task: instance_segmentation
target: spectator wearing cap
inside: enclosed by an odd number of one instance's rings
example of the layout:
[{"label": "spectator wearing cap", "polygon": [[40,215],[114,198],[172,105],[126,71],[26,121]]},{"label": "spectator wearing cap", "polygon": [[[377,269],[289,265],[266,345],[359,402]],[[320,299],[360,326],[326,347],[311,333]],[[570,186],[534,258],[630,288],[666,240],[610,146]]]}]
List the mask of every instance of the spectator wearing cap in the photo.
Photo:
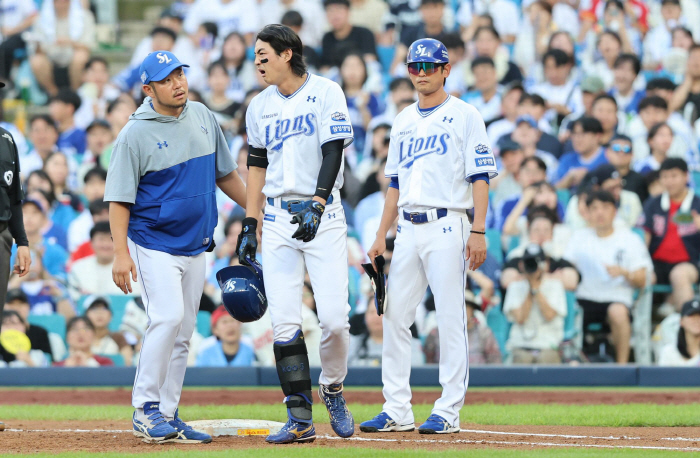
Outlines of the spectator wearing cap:
[{"label": "spectator wearing cap", "polygon": [[509,138],[521,145],[525,157],[537,157],[543,160],[547,167],[548,176],[548,180],[553,180],[559,165],[557,160],[554,155],[546,151],[539,149],[538,144],[539,144],[543,134],[539,129],[536,121],[531,115],[521,115],[516,120],[514,130]]},{"label": "spectator wearing cap", "polygon": [[461,99],[474,106],[481,114],[485,122],[491,122],[500,115],[501,103],[500,87],[496,77],[496,71],[494,61],[489,57],[480,57],[473,59],[471,65],[471,70],[474,76],[474,84],[461,98]]},{"label": "spectator wearing cap", "polygon": [[183,26],[184,31],[190,36],[194,35],[201,24],[207,22],[217,23],[219,36],[226,36],[230,33],[237,32],[245,37],[247,46],[252,46],[254,35],[267,22],[262,18],[255,0],[197,0],[188,10]]},{"label": "spectator wearing cap", "polygon": [[202,367],[248,367],[253,365],[255,361],[255,353],[252,347],[246,343],[241,341],[241,323],[231,316],[223,306],[219,306],[212,315],[211,320],[212,333],[217,339],[216,343],[201,350],[196,359],[195,366]]},{"label": "spectator wearing cap", "polygon": [[604,93],[604,83],[598,76],[592,75],[588,75],[581,81],[580,88],[582,93],[583,111],[572,113],[565,117],[562,121],[559,132],[559,139],[563,142],[570,139],[570,134],[571,124],[577,119],[583,116],[591,116],[593,104],[597,97]]},{"label": "spectator wearing cap", "polygon": [[[65,351],[65,347],[61,341],[56,353],[52,349],[52,344],[55,340],[50,339],[48,331],[43,327],[35,325],[29,323],[29,316],[31,307],[27,295],[19,288],[16,288],[8,290],[5,301],[4,310],[16,312],[27,326],[26,333],[30,340],[33,350],[39,350],[48,355],[54,356],[62,350]],[[60,342],[61,340],[60,336],[56,336]]]},{"label": "spectator wearing cap", "polygon": [[501,288],[507,289],[511,282],[525,279],[520,269],[519,265],[526,248],[533,243],[542,247],[548,261],[548,273],[560,280],[567,291],[575,291],[580,280],[580,276],[573,265],[568,261],[561,259],[571,234],[569,230],[562,225],[557,212],[544,205],[533,207],[527,216],[527,234],[522,238],[519,246],[511,250],[508,254],[501,273],[500,282]]},{"label": "spectator wearing cap", "polygon": [[[469,365],[502,364],[502,355],[499,346],[492,331],[486,323],[486,318],[478,303],[480,299],[467,289],[465,295],[465,302],[467,321],[469,360]],[[426,335],[423,350],[426,364],[438,364],[440,357],[439,332],[434,322],[434,311],[426,316],[427,325],[430,329]]]},{"label": "spectator wearing cap", "polygon": [[633,145],[631,139],[624,135],[616,134],[609,143],[606,149],[606,157],[610,165],[613,166],[618,173],[622,181],[622,189],[633,192],[638,196],[640,203],[644,203],[649,195],[648,189],[646,181],[642,175],[631,168],[633,153]]},{"label": "spectator wearing cap", "polygon": [[119,332],[110,332],[109,327],[112,320],[113,316],[109,301],[106,297],[94,296],[88,296],[82,305],[86,307],[85,316],[94,325],[95,331],[95,338],[91,348],[92,353],[100,355],[112,355],[121,354],[124,359],[124,364],[131,367],[134,354],[133,348],[129,345],[123,333]]},{"label": "spectator wearing cap", "polygon": [[651,260],[642,240],[627,227],[615,227],[614,222],[617,211],[616,202],[611,193],[602,190],[590,192],[585,203],[588,208],[591,227],[580,229],[573,233],[563,257],[576,266],[582,278],[576,293],[577,299],[583,310],[583,328],[585,333],[593,323],[603,324],[603,329],[611,331],[613,345],[615,349],[616,361],[621,364],[626,363],[629,359],[631,330],[630,321],[630,309],[633,304],[634,290],[645,285],[647,275],[651,268]]},{"label": "spectator wearing cap", "polygon": [[39,44],[29,61],[32,71],[41,87],[52,97],[58,94],[60,87],[69,87],[75,91],[80,87],[83,70],[92,50],[96,46],[95,20],[92,13],[83,7],[80,0],[59,1],[61,2],[49,1],[43,2],[38,20],[34,24],[33,31],[37,36]]},{"label": "spectator wearing cap", "polygon": [[411,44],[418,39],[427,38],[440,39],[442,34],[449,32],[444,23],[446,11],[452,12],[450,8],[445,8],[445,0],[420,0],[419,14],[420,20],[414,27],[402,27],[399,34],[393,61],[390,68],[390,74],[398,76],[406,76],[405,63],[408,50]]},{"label": "spectator wearing cap", "polygon": [[493,191],[492,204],[496,206],[501,202],[506,199],[521,193],[522,188],[518,182],[517,177],[522,163],[525,157],[521,145],[509,139],[504,139],[497,144],[498,154],[500,161],[500,166],[499,175],[490,181],[490,191]]},{"label": "spectator wearing cap", "polygon": [[646,91],[642,88],[635,88],[636,84],[641,68],[641,64],[639,59],[635,54],[623,53],[616,58],[613,68],[614,77],[612,87],[607,93],[614,97],[621,111],[628,115],[632,115],[637,113],[639,104],[646,95]]},{"label": "spectator wearing cap", "polygon": [[697,299],[693,299],[684,303],[681,309],[680,328],[679,326],[676,342],[668,344],[663,347],[659,356],[659,366],[688,366],[696,367],[700,365],[700,301]]},{"label": "spectator wearing cap", "polygon": [[664,190],[663,195],[648,199],[644,207],[644,223],[645,237],[654,265],[656,284],[670,284],[672,288],[671,300],[677,311],[687,301],[693,298],[693,287],[699,281],[698,263],[700,259],[700,198],[687,188],[688,176],[687,164],[680,158],[669,158],[662,163],[660,171],[660,180]]},{"label": "spectator wearing cap", "polygon": [[544,54],[542,59],[545,81],[532,87],[532,92],[540,95],[545,99],[548,110],[545,116],[549,122],[559,126],[564,118],[572,112],[583,111],[582,94],[575,78],[570,77],[574,63],[572,57],[560,49],[551,49]]},{"label": "spectator wearing cap", "polygon": [[511,134],[515,126],[515,121],[520,113],[519,105],[520,100],[524,93],[524,88],[520,82],[514,82],[504,87],[501,93],[501,100],[500,115],[496,118],[492,120],[486,125],[488,137],[491,145],[497,145],[501,138]]},{"label": "spectator wearing cap", "polygon": [[113,361],[106,357],[94,354],[91,349],[95,342],[96,335],[94,326],[88,318],[83,316],[78,316],[69,320],[66,327],[66,340],[68,344],[68,357],[62,361],[54,363],[54,366],[69,367],[89,367],[112,366],[114,365]]},{"label": "spectator wearing cap", "polygon": [[541,247],[535,243],[527,246],[518,266],[525,279],[511,282],[507,287],[504,305],[504,314],[513,324],[506,347],[512,352],[513,364],[556,364],[562,362],[558,350],[564,336],[564,318],[567,312],[567,305],[565,291],[561,280],[549,276],[549,263]]},{"label": "spectator wearing cap", "polygon": [[103,119],[95,119],[86,127],[86,151],[77,172],[77,177],[78,183],[82,186],[85,177],[89,170],[99,165],[101,156],[113,142],[115,138],[110,123]]},{"label": "spectator wearing cap", "polygon": [[661,0],[661,22],[647,33],[643,42],[643,68],[650,70],[656,70],[661,66],[664,56],[671,49],[672,39],[671,32],[676,26],[685,24],[685,20],[681,6],[680,0]]},{"label": "spectator wearing cap", "polygon": [[[639,198],[634,192],[623,189],[623,180],[621,175],[612,164],[604,164],[587,174],[581,183],[581,187],[593,191],[603,190],[610,193],[613,197],[617,206],[617,210],[614,222],[615,227],[633,228],[638,224],[642,215],[642,205]],[[579,229],[592,224],[580,211],[580,196],[575,196],[570,199],[566,213],[566,224],[573,229]]]},{"label": "spectator wearing cap", "polygon": [[682,112],[693,126],[700,117],[700,44],[694,44],[689,48],[685,77],[682,82],[676,89],[669,103],[669,110]]},{"label": "spectator wearing cap", "polygon": [[[5,367],[43,367],[48,366],[47,356],[43,351],[31,348],[31,341],[27,334],[28,323],[15,311],[5,310],[0,315],[2,332],[0,336],[4,337],[14,333],[13,338],[6,341],[4,339],[0,340],[0,368]],[[13,342],[16,344],[19,339],[26,341],[27,348],[14,348]]]},{"label": "spectator wearing cap", "polygon": [[590,171],[607,162],[604,149],[600,145],[600,138],[603,131],[602,125],[597,119],[589,117],[581,117],[572,124],[572,141],[573,151],[565,154],[561,157],[554,181],[559,189],[569,189],[577,187],[585,175]]},{"label": "spectator wearing cap", "polygon": [[[41,202],[35,199],[25,199],[22,205],[23,222],[30,250],[39,253],[43,266],[49,274],[63,280],[66,276],[65,265],[68,259],[68,252],[54,241],[45,239],[43,234],[43,230],[48,224],[47,210]],[[13,246],[11,257],[11,264],[14,265],[16,254],[16,248]]]},{"label": "spectator wearing cap", "polygon": [[667,159],[667,154],[670,149],[674,139],[674,133],[672,128],[666,123],[658,123],[651,127],[647,135],[647,141],[650,151],[650,155],[641,160],[635,162],[634,167],[637,172],[644,176],[652,172],[658,171],[661,165]]},{"label": "spectator wearing cap", "polygon": [[83,83],[77,91],[81,101],[80,105],[74,115],[75,125],[80,129],[86,129],[96,119],[103,119],[106,115],[106,110],[109,103],[119,97],[120,93],[119,89],[109,82],[110,74],[109,69],[109,65],[106,59],[100,56],[92,56],[85,65],[83,73]]},{"label": "spectator wearing cap", "polygon": [[[96,222],[90,231],[90,242],[94,255],[75,261],[72,265],[69,277],[69,283],[73,297],[76,301],[81,295],[93,294],[100,295],[116,295],[123,294],[121,289],[116,286],[112,280],[112,268],[114,260],[114,249],[109,222]],[[130,294],[140,296],[140,286],[135,286]]]},{"label": "spectator wearing cap", "polygon": [[326,17],[331,29],[323,35],[320,60],[321,70],[325,71],[332,67],[339,67],[346,55],[353,52],[361,55],[366,62],[377,61],[376,45],[374,35],[370,30],[364,27],[354,26],[350,21],[350,0],[324,0],[323,4]]},{"label": "spectator wearing cap", "polygon": [[80,107],[81,103],[80,96],[75,92],[69,89],[61,89],[51,100],[49,104],[49,112],[51,117],[58,127],[59,133],[59,138],[56,145],[62,150],[70,152],[80,158],[84,154],[86,147],[85,131],[79,128],[75,124],[75,114]]}]

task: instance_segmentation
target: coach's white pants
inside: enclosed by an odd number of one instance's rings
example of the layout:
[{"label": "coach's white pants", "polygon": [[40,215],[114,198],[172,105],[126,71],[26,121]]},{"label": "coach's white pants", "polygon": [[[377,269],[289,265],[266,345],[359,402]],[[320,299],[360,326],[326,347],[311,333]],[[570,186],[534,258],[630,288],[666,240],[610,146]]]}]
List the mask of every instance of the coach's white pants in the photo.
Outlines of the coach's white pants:
[{"label": "coach's white pants", "polygon": [[441,416],[454,425],[459,423],[459,412],[464,402],[468,384],[468,346],[465,301],[466,272],[465,251],[470,226],[466,215],[451,214],[433,222],[415,225],[400,217],[399,226],[389,273],[387,308],[383,321],[383,346],[382,367],[383,393],[386,401],[383,410],[400,424],[413,423],[414,418],[411,406],[411,390],[409,384],[411,368],[411,333],[409,328],[416,318],[416,309],[421,302],[429,285],[434,296],[440,348],[439,379],[442,389],[442,395],[436,402],[432,412]]},{"label": "coach's white pants", "polygon": [[266,205],[262,233],[262,253],[264,281],[272,322],[275,341],[290,341],[302,325],[302,292],[305,272],[304,267],[308,270],[322,332],[320,347],[320,355],[322,367],[319,383],[326,385],[343,382],[347,373],[349,330],[347,228],[342,205],[338,202],[327,206],[315,238],[307,243],[291,238],[299,226],[289,222],[294,217],[285,210],[270,205]]},{"label": "coach's white pants", "polygon": [[194,331],[205,279],[205,253],[194,256],[177,256],[139,246],[129,239],[128,244],[130,254],[136,265],[138,277],[142,290],[142,297],[148,317],[148,326],[144,336],[132,394],[132,405],[136,408],[142,408],[146,402],[160,402],[160,410],[166,418],[172,418],[179,403],[186,369],[190,338]]}]

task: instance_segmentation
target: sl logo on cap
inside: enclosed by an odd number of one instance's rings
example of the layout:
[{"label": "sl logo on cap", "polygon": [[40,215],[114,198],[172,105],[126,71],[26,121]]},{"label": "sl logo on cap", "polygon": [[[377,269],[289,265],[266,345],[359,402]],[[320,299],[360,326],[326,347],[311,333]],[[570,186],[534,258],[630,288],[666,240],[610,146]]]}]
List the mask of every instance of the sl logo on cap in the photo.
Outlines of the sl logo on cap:
[{"label": "sl logo on cap", "polygon": [[170,58],[165,54],[161,53],[157,53],[156,56],[158,59],[159,64],[168,63],[168,64],[173,60]]}]

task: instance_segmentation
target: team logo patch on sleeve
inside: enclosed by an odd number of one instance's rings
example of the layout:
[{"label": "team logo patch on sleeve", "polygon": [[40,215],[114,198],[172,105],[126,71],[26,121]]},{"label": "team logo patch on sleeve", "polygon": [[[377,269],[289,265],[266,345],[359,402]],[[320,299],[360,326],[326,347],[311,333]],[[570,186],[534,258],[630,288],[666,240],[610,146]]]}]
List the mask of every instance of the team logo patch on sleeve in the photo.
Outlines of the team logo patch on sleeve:
[{"label": "team logo patch on sleeve", "polygon": [[475,161],[477,167],[495,166],[495,163],[493,158],[487,157],[489,158],[476,158]]},{"label": "team logo patch on sleeve", "polygon": [[331,120],[339,122],[348,120],[345,114],[341,112],[336,112],[331,115]]},{"label": "team logo patch on sleeve", "polygon": [[481,155],[491,154],[491,148],[488,146],[484,144],[478,144],[475,148],[475,153]]},{"label": "team logo patch on sleeve", "polygon": [[330,126],[330,130],[331,134],[348,133],[352,133],[352,131],[351,126],[347,125],[337,125],[335,126]]}]

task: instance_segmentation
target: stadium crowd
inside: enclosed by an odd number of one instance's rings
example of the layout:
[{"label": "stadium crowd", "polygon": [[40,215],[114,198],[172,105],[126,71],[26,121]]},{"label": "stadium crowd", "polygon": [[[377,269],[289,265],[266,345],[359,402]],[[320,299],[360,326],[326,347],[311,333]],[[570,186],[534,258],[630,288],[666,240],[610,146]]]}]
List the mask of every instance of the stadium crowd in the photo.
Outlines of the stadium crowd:
[{"label": "stadium crowd", "polygon": [[[247,103],[265,87],[250,58],[255,34],[267,21],[288,25],[301,36],[311,71],[337,81],[345,93],[356,139],[345,153],[343,203],[348,219],[351,322],[350,365],[381,366],[382,323],[373,306],[373,291],[360,266],[377,230],[389,181],[384,175],[391,125],[396,114],[417,100],[403,63],[410,43],[425,36],[441,40],[449,50],[451,70],[445,89],[481,111],[499,165],[500,175],[492,181],[488,225],[489,254],[485,265],[468,275],[469,357],[471,364],[544,364],[634,361],[632,313],[644,291],[653,287],[654,359],[660,365],[700,365],[700,303],[695,299],[700,257],[700,107],[700,4],[693,0],[183,0],[171,4],[133,50],[129,64],[116,69],[97,39],[97,2],[77,0],[1,0],[0,5],[0,80],[8,83],[2,94],[6,107],[26,106],[31,117],[5,116],[0,105],[0,125],[11,133],[19,151],[25,197],[22,210],[32,261],[30,274],[10,277],[1,328],[27,334],[32,350],[11,352],[0,345],[0,367],[134,365],[147,322],[137,281],[132,296],[124,296],[112,281],[113,248],[104,193],[113,142],[143,99],[138,69],[145,55],[156,50],[170,50],[188,65],[189,100],[202,102],[215,113],[245,181],[247,149],[245,118]],[[234,250],[245,212],[222,194],[218,198],[219,222],[189,363],[196,366],[274,365],[270,316],[254,323],[238,323],[220,305],[220,290],[214,275],[223,267],[239,263]],[[413,327],[413,365],[434,364],[440,359],[433,299],[428,290]],[[304,336],[313,342],[321,339],[312,288],[307,281],[304,291]],[[309,344],[311,365],[319,365],[318,345]],[[387,242],[389,263],[393,238]]]}]

